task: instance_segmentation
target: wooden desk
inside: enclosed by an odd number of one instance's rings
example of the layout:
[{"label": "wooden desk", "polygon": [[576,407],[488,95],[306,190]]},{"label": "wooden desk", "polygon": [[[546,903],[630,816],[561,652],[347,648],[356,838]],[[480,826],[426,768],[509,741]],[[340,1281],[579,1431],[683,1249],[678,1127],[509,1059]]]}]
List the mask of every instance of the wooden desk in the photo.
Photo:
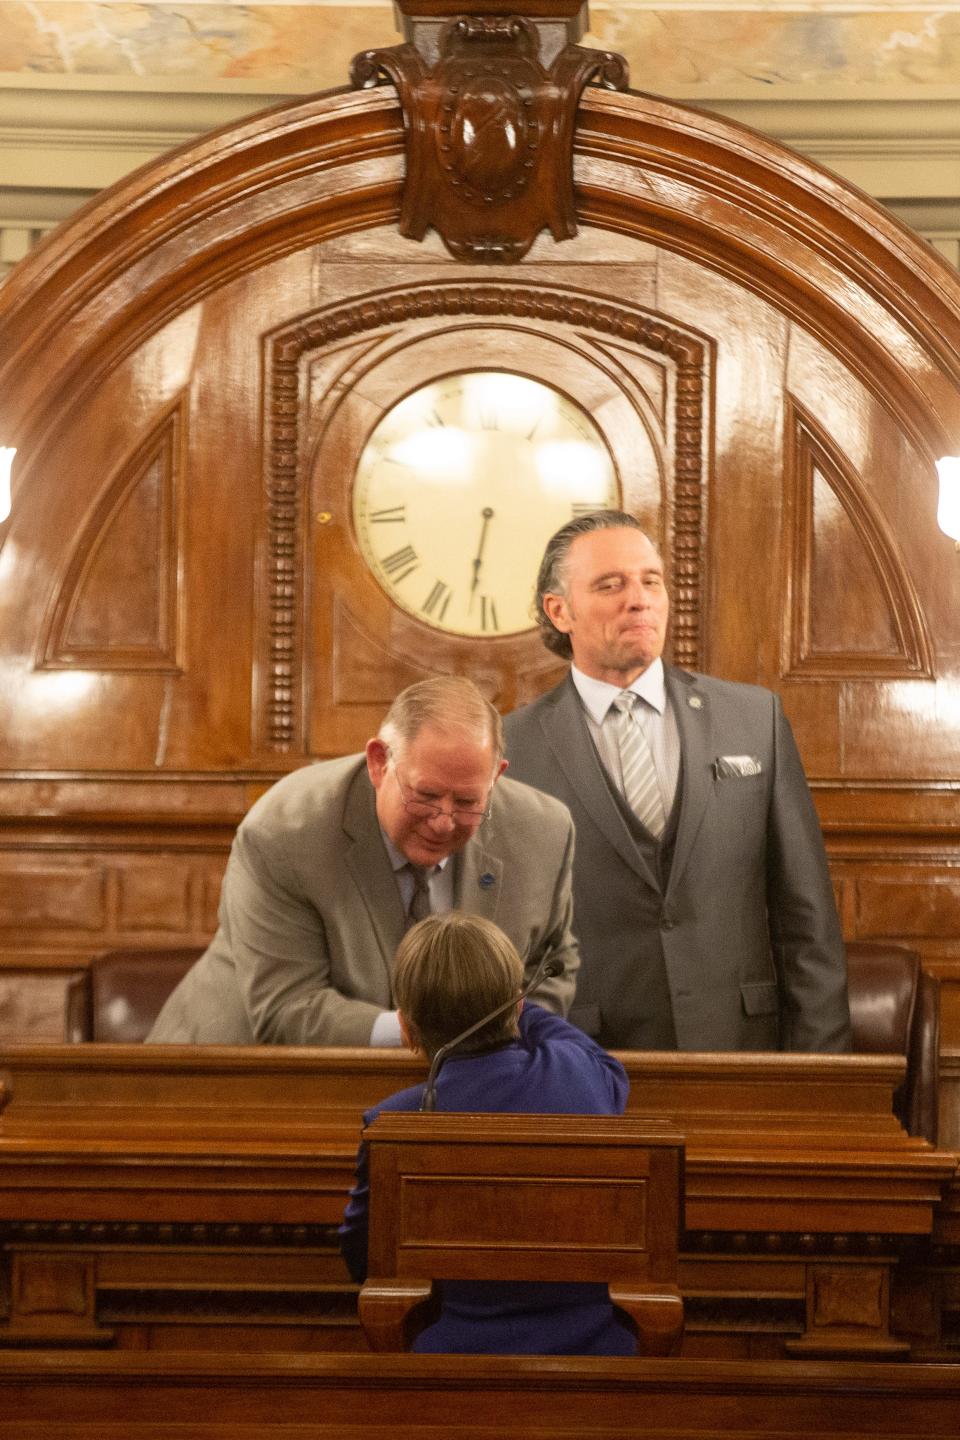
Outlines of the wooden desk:
[{"label": "wooden desk", "polygon": [[791,1362],[736,1362],[709,1360],[381,1355],[334,1356],[27,1352],[0,1354],[0,1440],[186,1440],[380,1440],[423,1440],[425,1433],[454,1440],[628,1440],[655,1433],[659,1440],[823,1440],[861,1440],[867,1436],[956,1440],[960,1395],[960,1366]]},{"label": "wooden desk", "polygon": [[[393,1051],[43,1046],[0,1050],[0,1071],[10,1075],[13,1095],[0,1119],[0,1231],[11,1299],[0,1344],[228,1345],[231,1327],[244,1326],[245,1345],[302,1349],[361,1346],[354,1301],[334,1240],[351,1176],[363,1109],[424,1075],[414,1058]],[[818,1354],[901,1355],[911,1340],[928,1356],[948,1349],[942,1317],[919,1303],[935,1291],[926,1250],[944,1190],[956,1172],[956,1157],[907,1136],[892,1115],[892,1096],[905,1062],[888,1057],[625,1055],[631,1079],[630,1114],[667,1121],[686,1136],[686,1224],[679,1278],[687,1312],[684,1354],[775,1355],[806,1346]],[[894,1286],[907,1298],[897,1325]]]},{"label": "wooden desk", "polygon": [[683,1139],[661,1123],[620,1116],[419,1114],[382,1112],[363,1133],[369,1149],[370,1197],[369,1276],[360,1293],[360,1318],[372,1349],[397,1352],[408,1348],[417,1329],[409,1322],[431,1302],[434,1280],[575,1281],[608,1283],[611,1298],[631,1319],[641,1355],[670,1355],[678,1348],[683,1326],[683,1304],[676,1284],[683,1187]]}]

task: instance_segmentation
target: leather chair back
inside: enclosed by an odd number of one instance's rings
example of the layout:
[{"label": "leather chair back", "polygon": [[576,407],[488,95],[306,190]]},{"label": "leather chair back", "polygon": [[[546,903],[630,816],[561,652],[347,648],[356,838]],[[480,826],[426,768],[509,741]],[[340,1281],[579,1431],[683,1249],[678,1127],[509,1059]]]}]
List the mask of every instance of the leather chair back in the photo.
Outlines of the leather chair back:
[{"label": "leather chair back", "polygon": [[939,981],[924,971],[918,953],[907,947],[885,942],[847,942],[848,985],[854,1052],[869,1054],[894,1053],[907,1057],[907,1075],[895,1095],[895,1112],[909,1134],[923,1137],[936,1145],[938,1126],[940,1009]]},{"label": "leather chair back", "polygon": [[84,987],[74,987],[68,999],[68,1033],[72,1041],[85,1040],[110,1043],[139,1043],[145,1039],[165,1000],[203,951],[203,946],[152,950],[114,950],[95,957],[91,960]]}]

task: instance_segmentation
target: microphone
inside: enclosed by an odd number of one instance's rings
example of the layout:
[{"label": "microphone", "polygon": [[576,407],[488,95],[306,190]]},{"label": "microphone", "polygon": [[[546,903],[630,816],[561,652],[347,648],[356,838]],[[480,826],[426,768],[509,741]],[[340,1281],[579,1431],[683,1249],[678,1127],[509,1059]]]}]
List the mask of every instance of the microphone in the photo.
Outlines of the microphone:
[{"label": "microphone", "polygon": [[562,973],[563,967],[562,962],[555,958],[545,957],[540,963],[533,977],[518,994],[477,1021],[460,1034],[437,1049],[432,1060],[419,1112],[433,1112],[436,1108],[436,1084],[440,1067],[454,1049],[479,1030],[527,997],[544,979],[556,977]]}]

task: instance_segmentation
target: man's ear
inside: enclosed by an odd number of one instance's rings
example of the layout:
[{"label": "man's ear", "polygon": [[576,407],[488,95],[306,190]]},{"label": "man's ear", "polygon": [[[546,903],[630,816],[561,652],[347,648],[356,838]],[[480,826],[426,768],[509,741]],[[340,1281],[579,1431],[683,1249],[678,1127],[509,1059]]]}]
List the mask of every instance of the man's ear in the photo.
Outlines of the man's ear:
[{"label": "man's ear", "polygon": [[379,789],[387,769],[389,761],[389,749],[385,742],[379,737],[375,737],[367,742],[365,749],[367,769],[369,777],[375,789]]},{"label": "man's ear", "polygon": [[571,624],[566,600],[563,595],[552,593],[545,593],[542,603],[544,612],[557,631],[565,634],[570,632]]}]

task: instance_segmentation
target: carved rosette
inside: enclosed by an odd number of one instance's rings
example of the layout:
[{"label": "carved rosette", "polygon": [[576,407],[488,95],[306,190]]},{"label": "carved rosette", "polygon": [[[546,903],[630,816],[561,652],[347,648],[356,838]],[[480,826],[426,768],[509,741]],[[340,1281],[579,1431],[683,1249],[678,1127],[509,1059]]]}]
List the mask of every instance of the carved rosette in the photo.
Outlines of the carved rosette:
[{"label": "carved rosette", "polygon": [[515,261],[521,259],[544,227],[559,241],[576,235],[572,159],[575,112],[585,85],[591,81],[612,89],[626,88],[627,67],[621,56],[567,44],[547,71],[540,62],[540,35],[531,21],[516,17],[461,17],[442,27],[438,62],[430,68],[412,43],[363,53],[354,59],[351,76],[357,87],[392,82],[400,94],[406,129],[407,172],[401,205],[400,233],[420,241],[432,225],[455,258],[473,261]]}]

